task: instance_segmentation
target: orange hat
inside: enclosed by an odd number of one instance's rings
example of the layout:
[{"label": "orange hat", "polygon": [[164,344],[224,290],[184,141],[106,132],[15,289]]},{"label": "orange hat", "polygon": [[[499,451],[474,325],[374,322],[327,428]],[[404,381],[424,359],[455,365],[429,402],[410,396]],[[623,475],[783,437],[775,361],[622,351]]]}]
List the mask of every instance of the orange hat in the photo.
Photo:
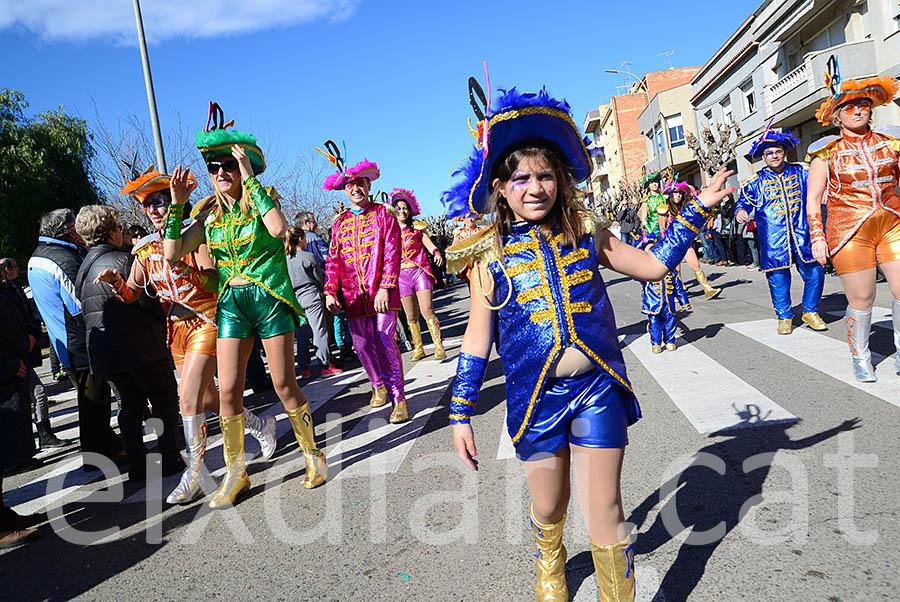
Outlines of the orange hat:
[{"label": "orange hat", "polygon": [[[142,203],[149,195],[162,190],[168,190],[171,177],[169,175],[163,174],[154,169],[153,165],[149,166],[144,172],[138,175],[133,165],[132,166],[131,180],[126,180],[126,186],[121,189],[120,195],[131,194],[138,203]],[[188,189],[193,190],[197,185],[195,176],[188,174]]]},{"label": "orange hat", "polygon": [[837,58],[832,54],[826,65],[825,82],[832,92],[832,96],[824,101],[815,114],[818,121],[824,125],[830,125],[835,112],[839,106],[851,101],[864,98],[871,101],[873,107],[883,105],[892,101],[900,86],[897,80],[890,77],[876,77],[859,80],[842,80],[840,75]]}]

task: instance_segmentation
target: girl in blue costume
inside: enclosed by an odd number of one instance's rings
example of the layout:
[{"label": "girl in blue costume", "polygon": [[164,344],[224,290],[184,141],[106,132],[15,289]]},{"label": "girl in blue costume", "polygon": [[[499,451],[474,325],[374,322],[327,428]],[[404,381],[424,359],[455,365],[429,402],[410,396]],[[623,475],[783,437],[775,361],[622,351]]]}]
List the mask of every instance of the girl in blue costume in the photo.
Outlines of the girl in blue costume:
[{"label": "girl in blue costume", "polygon": [[706,218],[708,210],[733,190],[720,190],[730,172],[720,172],[711,180],[711,187],[687,204],[663,241],[650,252],[635,249],[611,235],[599,217],[582,209],[575,200],[575,183],[586,178],[592,169],[588,154],[566,103],[552,98],[543,90],[537,94],[522,94],[513,89],[503,93],[486,117],[473,100],[479,120],[479,143],[466,164],[456,173],[464,176],[442,197],[450,217],[493,209],[495,225],[446,251],[451,270],[473,262],[471,313],[462,344],[450,408],[454,445],[465,466],[477,471],[476,448],[470,420],[483,380],[491,345],[496,341],[506,375],[507,425],[532,493],[531,519],[538,549],[536,595],[538,600],[568,600],[564,569],[567,553],[561,542],[570,493],[570,465],[574,466],[581,508],[588,526],[601,600],[634,600],[633,552],[624,521],[619,483],[629,425],[640,419],[640,410],[627,375],[618,342],[614,315],[599,269],[605,266],[637,279],[655,281],[679,264]]}]

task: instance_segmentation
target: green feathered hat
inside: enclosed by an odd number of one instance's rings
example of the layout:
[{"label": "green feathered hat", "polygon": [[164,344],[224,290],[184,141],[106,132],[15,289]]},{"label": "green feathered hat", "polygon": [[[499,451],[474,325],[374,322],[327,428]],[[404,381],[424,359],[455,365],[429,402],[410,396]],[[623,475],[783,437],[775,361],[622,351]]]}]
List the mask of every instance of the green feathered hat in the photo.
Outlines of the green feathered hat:
[{"label": "green feathered hat", "polygon": [[196,145],[206,163],[216,157],[231,155],[231,146],[238,145],[246,151],[254,171],[254,175],[258,175],[265,171],[266,165],[263,153],[257,144],[255,136],[232,129],[226,129],[233,126],[233,119],[225,124],[223,111],[218,104],[210,101],[208,118],[205,130],[197,130]]}]

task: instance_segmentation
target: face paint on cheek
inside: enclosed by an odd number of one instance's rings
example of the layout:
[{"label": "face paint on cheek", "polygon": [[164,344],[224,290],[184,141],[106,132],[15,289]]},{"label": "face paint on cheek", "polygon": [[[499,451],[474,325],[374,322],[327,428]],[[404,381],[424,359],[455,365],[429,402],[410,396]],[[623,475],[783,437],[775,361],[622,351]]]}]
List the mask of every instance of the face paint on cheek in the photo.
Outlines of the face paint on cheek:
[{"label": "face paint on cheek", "polygon": [[527,188],[530,181],[530,175],[522,172],[517,169],[513,176],[511,182],[511,191],[517,191],[521,189]]}]

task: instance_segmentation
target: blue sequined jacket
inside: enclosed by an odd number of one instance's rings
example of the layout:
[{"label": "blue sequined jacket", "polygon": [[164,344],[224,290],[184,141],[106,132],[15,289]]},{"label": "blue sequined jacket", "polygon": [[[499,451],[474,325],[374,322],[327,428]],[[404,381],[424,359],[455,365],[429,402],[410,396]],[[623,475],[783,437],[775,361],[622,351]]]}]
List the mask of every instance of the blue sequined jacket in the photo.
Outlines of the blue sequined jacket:
[{"label": "blue sequined jacket", "polygon": [[676,313],[675,280],[679,278],[678,273],[673,271],[667,273],[663,279],[658,281],[642,282],[643,290],[642,313],[650,315],[655,315],[668,312],[672,314]]},{"label": "blue sequined jacket", "polygon": [[[742,186],[740,198],[736,208],[749,212],[756,211],[755,218],[759,234],[761,267],[764,272],[789,267],[796,261],[811,263],[815,261],[812,253],[806,209],[807,169],[800,164],[788,163],[780,175],[766,167],[759,171],[754,179]],[[790,244],[792,239],[800,257],[793,257]]]},{"label": "blue sequined jacket", "polygon": [[641,414],[627,375],[617,335],[613,310],[599,269],[600,265],[593,233],[586,234],[577,246],[565,248],[560,245],[560,235],[554,235],[548,241],[534,224],[513,225],[511,233],[502,238],[503,258],[488,263],[496,287],[494,297],[498,305],[495,338],[506,373],[507,425],[513,444],[517,443],[529,426],[536,407],[540,403],[550,370],[566,347],[576,347],[627,392],[633,401],[629,413],[634,423]]}]

